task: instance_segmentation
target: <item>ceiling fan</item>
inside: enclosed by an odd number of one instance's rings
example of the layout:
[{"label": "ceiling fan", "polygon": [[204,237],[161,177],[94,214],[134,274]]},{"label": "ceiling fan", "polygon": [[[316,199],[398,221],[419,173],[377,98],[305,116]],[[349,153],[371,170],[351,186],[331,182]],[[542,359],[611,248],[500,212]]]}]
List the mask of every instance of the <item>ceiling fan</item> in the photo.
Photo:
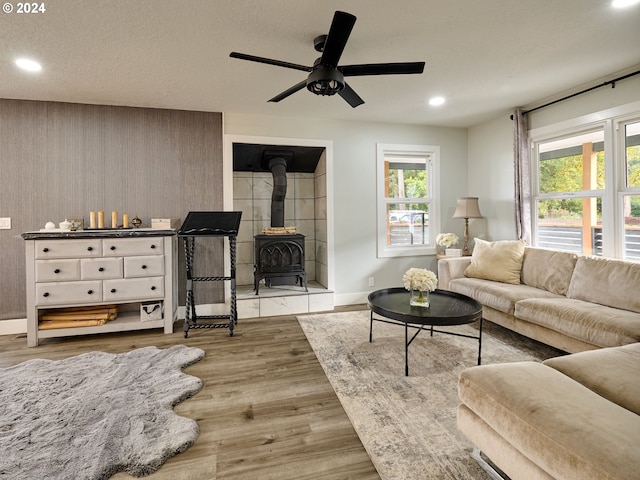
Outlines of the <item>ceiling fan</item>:
[{"label": "ceiling fan", "polygon": [[360,96],[345,82],[345,77],[375,75],[412,74],[423,74],[425,62],[386,63],[339,66],[338,63],[343,52],[356,20],[356,16],[336,10],[328,35],[319,35],[314,40],[314,49],[322,54],[311,67],[277,60],[234,52],[230,53],[230,57],[304,71],[310,73],[307,78],[269,100],[271,102],[278,102],[306,87],[311,92],[317,95],[333,95],[338,94],[354,108],[364,103]]}]

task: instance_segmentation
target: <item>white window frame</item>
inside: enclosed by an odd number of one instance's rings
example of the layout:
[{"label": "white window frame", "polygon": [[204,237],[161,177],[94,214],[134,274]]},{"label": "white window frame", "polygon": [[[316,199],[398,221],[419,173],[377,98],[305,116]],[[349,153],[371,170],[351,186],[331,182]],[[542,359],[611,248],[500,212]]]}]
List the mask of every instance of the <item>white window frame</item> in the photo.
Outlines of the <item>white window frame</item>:
[{"label": "white window frame", "polygon": [[[440,147],[428,145],[389,144],[377,143],[377,150],[377,234],[377,254],[378,258],[427,255],[434,255],[436,251],[435,237],[440,230],[440,198],[439,194],[440,174],[439,170],[440,162]],[[393,155],[403,157],[426,157],[430,159],[426,166],[428,183],[427,190],[429,196],[424,199],[429,205],[429,244],[403,245],[390,246],[386,244],[387,208],[388,203],[399,203],[397,198],[387,200],[385,189],[385,170],[384,166],[385,158]]]},{"label": "white window frame", "polygon": [[614,152],[618,169],[616,173],[617,188],[616,190],[617,194],[615,198],[615,217],[617,226],[615,233],[616,258],[624,258],[625,252],[625,230],[624,207],[624,196],[640,196],[640,187],[627,187],[626,142],[625,128],[627,124],[640,123],[640,110],[631,115],[621,116],[613,120],[612,134],[615,135]]},{"label": "white window frame", "polygon": [[539,193],[539,145],[556,139],[569,137],[600,129],[604,131],[605,171],[605,190],[600,190],[571,192],[567,197],[580,197],[584,198],[602,196],[602,228],[604,240],[602,255],[611,258],[624,258],[624,215],[622,204],[624,195],[640,195],[640,188],[626,188],[625,142],[624,127],[627,123],[634,123],[640,121],[640,102],[633,103],[532,130],[529,131],[531,151],[531,226],[533,246],[536,246],[537,232],[537,200],[558,196]]}]

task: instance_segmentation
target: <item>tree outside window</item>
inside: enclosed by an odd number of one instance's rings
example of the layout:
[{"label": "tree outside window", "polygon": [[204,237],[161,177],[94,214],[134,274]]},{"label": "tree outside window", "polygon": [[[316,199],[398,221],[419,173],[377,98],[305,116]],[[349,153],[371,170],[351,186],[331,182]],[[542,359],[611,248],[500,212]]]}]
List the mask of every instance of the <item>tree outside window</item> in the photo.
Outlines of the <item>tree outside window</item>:
[{"label": "tree outside window", "polygon": [[[586,254],[603,255],[607,244],[608,252],[632,259],[640,259],[640,122],[607,122],[601,129],[536,143],[535,179],[537,184],[532,187],[534,198],[534,244],[537,246]],[[620,130],[625,134],[620,137],[609,135],[620,146],[618,150],[612,145],[606,146],[604,140],[607,128],[610,132]]]}]

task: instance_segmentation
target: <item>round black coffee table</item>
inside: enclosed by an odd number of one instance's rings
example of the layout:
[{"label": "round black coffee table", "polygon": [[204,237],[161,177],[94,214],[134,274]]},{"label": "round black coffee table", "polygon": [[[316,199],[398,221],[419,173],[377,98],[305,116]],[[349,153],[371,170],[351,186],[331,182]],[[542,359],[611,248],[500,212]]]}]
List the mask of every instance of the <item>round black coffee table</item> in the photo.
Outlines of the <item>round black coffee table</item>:
[{"label": "round black coffee table", "polygon": [[[430,293],[430,307],[418,307],[410,305],[410,292],[401,287],[397,287],[374,291],[368,295],[368,305],[371,310],[370,331],[369,341],[373,342],[373,322],[376,321],[405,326],[405,375],[408,376],[408,347],[422,330],[428,327],[431,335],[435,332],[477,339],[479,343],[478,354],[478,365],[481,364],[482,318],[482,307],[480,303],[470,297],[453,292],[438,289]],[[479,335],[475,336],[440,330],[435,330],[433,326],[453,326],[473,323],[479,320]],[[408,328],[418,329],[409,340]],[[379,315],[385,318],[374,318],[374,313]]]}]

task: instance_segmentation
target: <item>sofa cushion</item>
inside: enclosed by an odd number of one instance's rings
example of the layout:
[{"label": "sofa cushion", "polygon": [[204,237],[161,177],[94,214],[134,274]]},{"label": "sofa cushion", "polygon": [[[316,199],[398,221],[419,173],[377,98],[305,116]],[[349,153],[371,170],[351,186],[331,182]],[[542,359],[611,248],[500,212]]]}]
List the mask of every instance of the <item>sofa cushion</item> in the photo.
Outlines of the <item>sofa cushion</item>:
[{"label": "sofa cushion", "polygon": [[525,284],[537,288],[544,289],[559,295],[566,295],[578,256],[574,253],[556,251],[540,248],[526,247],[524,254],[521,273],[521,281]]},{"label": "sofa cushion", "polygon": [[632,311],[640,313],[640,295],[638,295],[638,285],[640,285],[640,264],[620,260],[589,256],[578,258],[567,293],[567,297]]},{"label": "sofa cushion", "polygon": [[459,278],[449,282],[449,290],[466,295],[475,299],[483,305],[510,315],[514,314],[516,302],[524,299],[533,298],[556,298],[559,296],[546,291],[521,284],[516,285],[474,278]]},{"label": "sofa cushion", "polygon": [[549,359],[542,363],[559,371],[575,380],[601,396],[635,413],[640,416],[640,383],[637,379],[638,372],[640,372],[640,343],[635,343],[626,346],[606,348]]},{"label": "sofa cushion", "polygon": [[512,241],[501,241],[489,242],[476,238],[471,263],[465,271],[465,276],[470,277],[496,281],[513,284],[520,284],[520,276],[525,246],[524,240]]},{"label": "sofa cushion", "polygon": [[461,372],[459,382],[459,396],[464,404],[524,455],[554,478],[573,479],[635,479],[640,471],[640,416],[609,401],[554,369],[536,362],[519,362],[468,368]]},{"label": "sofa cushion", "polygon": [[532,298],[518,301],[515,306],[515,315],[517,319],[533,323],[596,346],[607,347],[623,345],[640,341],[640,314],[624,310],[564,297],[554,298]]}]

